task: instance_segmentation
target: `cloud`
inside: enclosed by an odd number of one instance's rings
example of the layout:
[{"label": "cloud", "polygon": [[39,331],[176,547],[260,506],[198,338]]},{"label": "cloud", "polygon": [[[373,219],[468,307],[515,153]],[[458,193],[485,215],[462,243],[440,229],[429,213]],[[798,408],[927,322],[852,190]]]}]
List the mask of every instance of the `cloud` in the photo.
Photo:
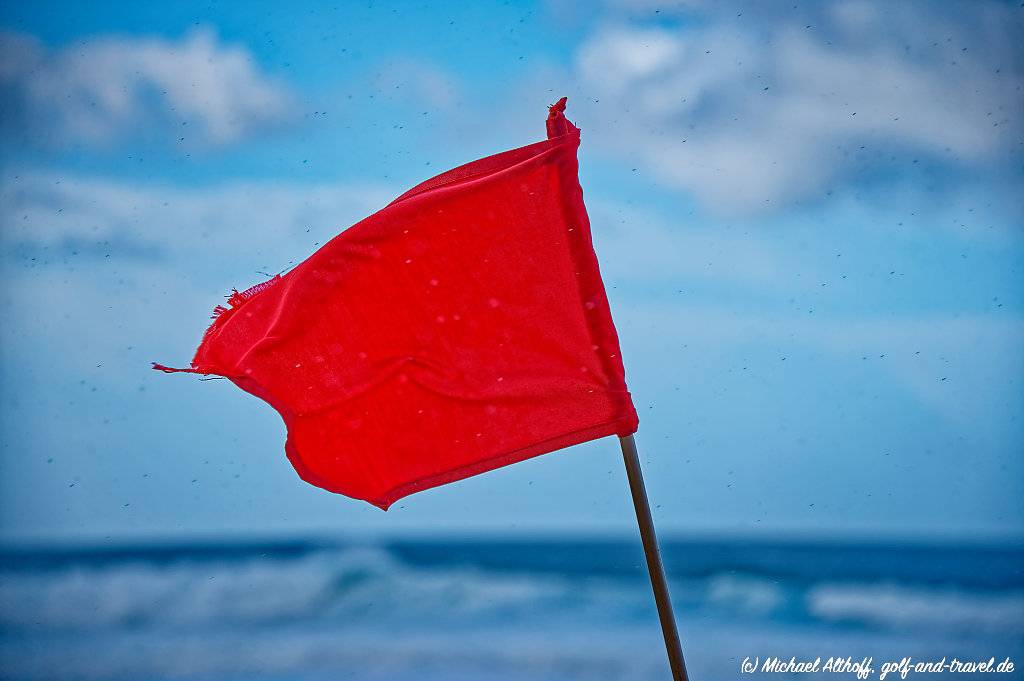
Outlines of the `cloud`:
[{"label": "cloud", "polygon": [[[778,372],[794,371],[810,379],[809,368],[818,359],[830,374],[818,377],[823,387],[843,380],[876,396],[888,393],[884,399],[915,403],[983,439],[991,436],[992,423],[1019,401],[1015,378],[1024,370],[1024,317],[992,313],[948,314],[914,312],[891,318],[853,313],[813,318],[807,315],[771,314],[724,305],[646,302],[636,302],[616,310],[616,319],[626,340],[623,352],[633,360],[633,374],[671,383],[691,379],[692,361],[721,381],[740,358],[752,374],[788,387],[791,379],[780,380]],[[856,394],[849,403],[863,410],[865,394]],[[678,348],[685,343],[692,359],[680,355]],[[901,397],[891,393],[896,386],[905,394]],[[887,383],[875,383],[883,376]]]},{"label": "cloud", "polygon": [[619,7],[579,48],[574,66],[582,89],[592,97],[598,143],[645,164],[666,184],[692,193],[719,210],[749,212],[820,196],[835,185],[904,163],[931,160],[950,168],[978,169],[1007,163],[1018,151],[1022,127],[1022,66],[1013,28],[1020,23],[1018,9],[987,3],[970,4],[959,15],[922,3],[848,2],[805,11],[766,10],[734,11],[685,3],[668,8],[686,19],[643,21],[644,7]]},{"label": "cloud", "polygon": [[265,278],[256,272],[268,268],[274,272],[307,255],[326,240],[387,203],[398,193],[388,187],[338,183],[307,184],[249,181],[195,188],[46,173],[24,173],[0,178],[0,254],[16,266],[32,267],[48,264],[75,264],[84,268],[97,259],[118,265],[139,262],[165,269],[178,269],[207,282],[229,282],[223,285],[244,287],[248,281]]},{"label": "cloud", "polygon": [[693,225],[685,230],[678,229],[658,211],[597,199],[588,199],[588,210],[593,228],[595,247],[601,260],[601,269],[608,282],[658,285],[675,284],[681,286],[696,282],[709,282],[758,289],[768,285],[779,291],[786,290],[791,283],[784,275],[793,266],[770,238],[747,230],[735,230],[716,225]]},{"label": "cloud", "polygon": [[262,72],[245,47],[223,44],[211,30],[196,30],[177,40],[158,38],[97,37],[52,51],[31,35],[0,33],[0,93],[5,103],[0,111],[0,125],[9,139],[46,147],[80,144],[99,146],[151,136],[190,146],[218,146],[232,144],[266,127],[281,123],[292,114],[294,103],[287,86]]}]

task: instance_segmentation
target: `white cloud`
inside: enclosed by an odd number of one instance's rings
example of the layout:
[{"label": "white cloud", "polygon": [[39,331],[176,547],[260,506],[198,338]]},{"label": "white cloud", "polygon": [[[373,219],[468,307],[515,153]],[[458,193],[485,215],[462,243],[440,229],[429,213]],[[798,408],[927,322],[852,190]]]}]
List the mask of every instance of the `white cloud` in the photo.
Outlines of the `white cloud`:
[{"label": "white cloud", "polygon": [[973,4],[967,17],[945,16],[927,4],[880,5],[869,2],[848,2],[807,13],[781,11],[756,14],[710,9],[700,22],[683,22],[679,27],[651,26],[636,19],[636,7],[609,20],[580,47],[575,61],[580,87],[599,103],[590,107],[593,141],[646,163],[665,184],[692,192],[711,206],[725,211],[750,211],[819,195],[853,175],[904,157],[910,164],[917,155],[961,167],[975,168],[1000,163],[1017,151],[1022,128],[1022,70],[1012,28],[1018,22],[1015,9],[986,3]]},{"label": "white cloud", "polygon": [[[790,366],[802,356],[826,355],[832,375],[821,380],[836,381],[846,376],[844,367],[860,365],[864,372],[873,371],[887,377],[920,404],[982,438],[986,436],[999,402],[1016,394],[1013,377],[1024,371],[1024,320],[1018,316],[980,313],[959,315],[953,314],[916,313],[893,317],[859,314],[813,318],[806,315],[772,314],[720,305],[645,303],[634,302],[615,311],[618,324],[635,347],[624,347],[624,354],[633,356],[635,374],[642,370],[670,381],[677,380],[680,369],[688,364],[668,359],[684,341],[708,363],[722,371],[738,358],[761,354],[790,355]],[[888,388],[878,384],[872,388],[884,393]],[[765,372],[767,365],[750,360]]]},{"label": "white cloud", "polygon": [[786,273],[792,266],[770,237],[754,231],[725,228],[719,225],[693,225],[684,230],[678,229],[659,212],[591,198],[588,203],[596,250],[601,260],[601,271],[609,283],[642,283],[688,285],[695,281],[724,283],[758,289],[768,284],[781,292],[792,284]]},{"label": "white cloud", "polygon": [[3,113],[3,125],[11,133],[36,144],[57,146],[71,144],[104,145],[118,140],[143,138],[158,130],[158,137],[192,146],[231,144],[266,126],[281,122],[292,113],[293,99],[286,86],[261,71],[245,47],[224,44],[209,30],[196,30],[179,40],[109,36],[97,37],[52,51],[33,37],[24,34],[0,33],[0,89],[6,102]]},{"label": "white cloud", "polygon": [[323,242],[389,202],[398,192],[382,186],[336,183],[308,184],[250,181],[194,189],[160,184],[133,183],[97,178],[26,173],[0,178],[0,220],[4,255],[18,262],[76,262],[82,265],[97,257],[116,263],[141,260],[173,269],[180,268],[207,281],[229,281],[228,286],[245,286],[248,278],[259,281],[258,268],[283,268],[293,260],[304,258]]}]

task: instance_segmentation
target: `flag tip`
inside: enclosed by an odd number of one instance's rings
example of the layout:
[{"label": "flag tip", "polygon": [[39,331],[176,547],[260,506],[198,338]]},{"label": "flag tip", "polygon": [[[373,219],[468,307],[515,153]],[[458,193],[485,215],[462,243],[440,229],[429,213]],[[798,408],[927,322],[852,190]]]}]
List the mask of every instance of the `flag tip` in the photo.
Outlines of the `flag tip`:
[{"label": "flag tip", "polygon": [[565,118],[564,113],[566,107],[567,97],[563,97],[554,104],[550,106],[546,124],[547,131],[549,139],[561,136],[576,130]]},{"label": "flag tip", "polygon": [[151,367],[152,369],[166,373],[202,373],[193,368],[185,368],[185,369],[169,367],[155,362],[151,362]]}]

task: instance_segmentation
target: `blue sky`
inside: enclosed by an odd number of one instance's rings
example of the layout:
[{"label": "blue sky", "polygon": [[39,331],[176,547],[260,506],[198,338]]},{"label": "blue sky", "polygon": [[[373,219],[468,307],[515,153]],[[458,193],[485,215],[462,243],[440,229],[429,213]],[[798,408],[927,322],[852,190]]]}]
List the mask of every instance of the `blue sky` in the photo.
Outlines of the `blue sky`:
[{"label": "blue sky", "polygon": [[1006,3],[885,3],[869,1],[780,5],[619,1],[586,7],[573,3],[178,3],[158,10],[139,3],[25,3],[0,9],[0,222],[0,540],[100,539],[181,534],[632,531],[633,522],[616,442],[602,440],[410,497],[387,512],[304,485],[283,458],[283,426],[272,409],[226,383],[152,373],[148,362],[187,363],[214,307],[232,287],[245,288],[305,257],[327,239],[423,179],[462,162],[541,139],[547,105],[568,94],[569,116],[582,128],[581,177],[641,424],[638,437],[657,523],[666,532],[978,537],[1024,535],[1024,244],[1021,7]]}]

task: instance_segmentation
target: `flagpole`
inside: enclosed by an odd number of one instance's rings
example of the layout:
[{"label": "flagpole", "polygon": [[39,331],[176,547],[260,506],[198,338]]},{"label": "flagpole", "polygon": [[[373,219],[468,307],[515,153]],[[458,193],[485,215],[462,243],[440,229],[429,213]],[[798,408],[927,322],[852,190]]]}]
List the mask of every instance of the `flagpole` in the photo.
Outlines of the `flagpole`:
[{"label": "flagpole", "polygon": [[620,443],[649,573],[674,681],[689,681],[685,665],[674,614],[672,608],[666,579],[635,442],[634,435],[620,437]]}]

